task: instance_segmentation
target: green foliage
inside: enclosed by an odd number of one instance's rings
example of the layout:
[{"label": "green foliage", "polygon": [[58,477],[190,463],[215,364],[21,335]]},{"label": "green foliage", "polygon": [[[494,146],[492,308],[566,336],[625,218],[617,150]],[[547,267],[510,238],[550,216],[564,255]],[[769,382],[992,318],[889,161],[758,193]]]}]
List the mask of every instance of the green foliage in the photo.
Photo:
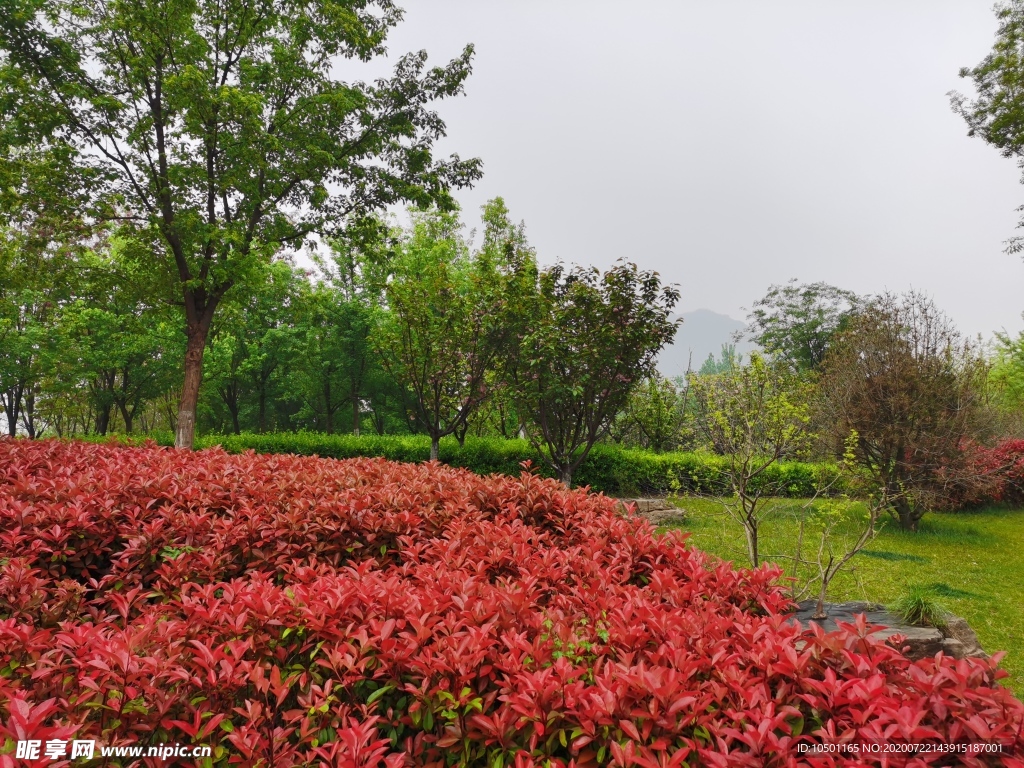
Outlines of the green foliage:
[{"label": "green foliage", "polygon": [[748,317],[749,337],[770,355],[784,361],[800,372],[815,370],[821,365],[833,336],[842,329],[861,301],[856,294],[825,283],[798,284],[794,278],[784,285],[772,285],[764,297],[756,301]]},{"label": "green foliage", "polygon": [[767,470],[779,461],[800,455],[810,444],[810,384],[782,363],[769,361],[754,352],[748,365],[717,375],[696,375],[691,382],[697,428],[724,459],[723,468],[736,503],[726,505],[726,510],[745,529],[749,560],[754,567],[759,566],[758,526],[765,509],[761,500],[768,495],[780,495],[764,486]]},{"label": "green foliage", "polygon": [[1005,333],[997,333],[992,368],[990,374],[990,380],[995,389],[998,400],[1007,409],[1019,411],[1024,410],[1024,331],[1013,338]]},{"label": "green foliage", "polygon": [[686,390],[680,392],[674,383],[656,372],[638,384],[630,394],[623,411],[618,415],[610,433],[615,441],[631,447],[637,447],[660,452],[677,449],[690,442],[685,410]]},{"label": "green foliage", "polygon": [[638,270],[635,264],[620,262],[603,274],[596,269],[553,267],[541,274],[535,291],[531,293],[517,340],[506,361],[505,374],[519,414],[527,419],[530,439],[544,450],[544,459],[564,483],[571,484],[573,475],[625,405],[635,384],[653,373],[657,354],[674,336],[678,323],[670,319],[670,311],[680,296],[676,288],[662,285],[658,273]]},{"label": "green foliage", "polygon": [[926,587],[912,586],[888,606],[889,610],[900,617],[907,624],[918,626],[944,627],[949,613],[940,601],[935,598],[932,591]]},{"label": "green foliage", "polygon": [[[973,101],[958,92],[950,92],[952,108],[967,122],[969,136],[976,136],[999,149],[1004,158],[1017,158],[1018,166],[1024,170],[1024,76],[1024,2],[1020,0],[1009,0],[996,5],[995,10],[999,25],[992,51],[974,68],[961,68],[959,75],[972,81],[978,97]],[[1024,251],[1024,238],[1015,237],[1007,240],[1007,253],[1019,253]],[[1023,219],[1017,228],[1024,227]]]},{"label": "green foliage", "polygon": [[721,348],[719,359],[716,359],[713,354],[709,353],[708,357],[702,364],[697,373],[701,375],[714,375],[729,372],[742,365],[742,354],[737,354],[735,344],[723,344]]},{"label": "green foliage", "polygon": [[[172,386],[184,352],[184,337],[178,328],[179,318],[164,305],[151,303],[143,294],[129,269],[131,262],[123,253],[132,244],[115,239],[109,245],[110,253],[87,253],[78,261],[78,281],[71,300],[61,308],[55,332],[54,346],[46,361],[47,367],[57,378],[56,389],[69,394],[84,382],[87,395],[88,413],[94,417],[92,428],[101,435],[110,430],[113,410],[119,413],[124,430],[131,433],[147,403]],[[46,415],[59,430],[66,418],[52,401]]]},{"label": "green foliage", "polygon": [[[725,458],[713,454],[672,452],[659,454],[601,443],[596,445],[577,471],[577,484],[612,495],[665,494],[670,492],[712,494],[727,492],[729,487]],[[197,439],[197,448],[219,445],[232,454],[254,449],[257,453],[291,453],[341,459],[365,456],[380,456],[394,461],[421,462],[430,459],[430,438],[425,435],[330,435],[309,432],[257,434],[244,432],[238,435],[205,435]],[[482,475],[497,473],[516,475],[521,471],[521,462],[529,461],[539,474],[552,477],[553,471],[543,462],[541,452],[527,440],[495,438],[479,438],[468,436],[462,446],[453,436],[440,440],[440,461],[453,466],[462,467]],[[840,494],[845,488],[838,480],[838,471],[835,465],[783,461],[772,464],[751,486],[783,496],[804,497],[823,487]],[[173,433],[163,432],[151,436],[159,445],[173,445]]]}]

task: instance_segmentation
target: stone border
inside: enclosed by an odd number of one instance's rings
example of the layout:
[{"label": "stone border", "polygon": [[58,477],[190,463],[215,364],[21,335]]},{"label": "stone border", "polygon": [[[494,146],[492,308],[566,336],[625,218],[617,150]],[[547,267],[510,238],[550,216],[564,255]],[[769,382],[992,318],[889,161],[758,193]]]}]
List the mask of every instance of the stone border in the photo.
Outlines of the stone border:
[{"label": "stone border", "polygon": [[902,650],[908,658],[915,660],[931,656],[940,651],[956,659],[969,658],[988,658],[974,632],[963,617],[949,616],[945,627],[941,628],[908,625],[880,605],[862,602],[826,603],[825,608],[828,618],[824,620],[811,619],[816,607],[816,600],[806,600],[799,603],[793,619],[806,629],[813,621],[828,632],[838,630],[837,621],[854,623],[858,614],[864,613],[868,623],[883,627],[872,634],[874,638],[884,640],[898,634],[906,636]]}]

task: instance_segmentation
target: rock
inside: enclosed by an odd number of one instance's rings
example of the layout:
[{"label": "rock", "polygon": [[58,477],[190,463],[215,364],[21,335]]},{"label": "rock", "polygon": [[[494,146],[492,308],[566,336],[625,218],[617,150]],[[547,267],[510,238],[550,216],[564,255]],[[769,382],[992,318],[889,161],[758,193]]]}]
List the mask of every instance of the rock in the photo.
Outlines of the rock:
[{"label": "rock", "polygon": [[685,517],[685,510],[674,506],[664,498],[621,498],[617,500],[621,514],[627,514],[630,504],[635,506],[635,514],[644,518],[655,525],[663,525],[682,521]]},{"label": "rock", "polygon": [[861,602],[852,602],[836,604],[826,602],[825,607],[828,618],[824,620],[811,619],[816,607],[816,600],[805,600],[800,603],[793,619],[807,628],[811,622],[818,623],[826,632],[838,629],[837,621],[855,623],[857,614],[864,613],[868,624],[881,626],[871,635],[877,639],[886,640],[895,635],[904,635],[900,648],[908,658],[915,660],[931,656],[940,651],[957,659],[968,657],[987,657],[966,621],[959,617],[950,617],[946,628],[924,627],[908,625],[879,605]]},{"label": "rock", "polygon": [[949,616],[943,629],[948,639],[958,641],[962,646],[963,654],[955,658],[971,657],[988,658],[988,654],[984,652],[975,633],[964,618],[956,616]]}]

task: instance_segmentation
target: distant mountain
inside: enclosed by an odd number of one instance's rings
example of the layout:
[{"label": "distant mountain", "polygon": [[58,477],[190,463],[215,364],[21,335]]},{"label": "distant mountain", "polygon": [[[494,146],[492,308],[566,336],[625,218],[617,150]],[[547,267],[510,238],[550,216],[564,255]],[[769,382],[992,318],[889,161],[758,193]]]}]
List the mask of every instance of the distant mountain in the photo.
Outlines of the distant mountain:
[{"label": "distant mountain", "polygon": [[[699,309],[681,314],[683,322],[678,330],[673,344],[662,351],[658,361],[658,370],[666,377],[673,377],[685,374],[689,363],[694,371],[699,369],[710,353],[719,358],[722,345],[733,343],[733,334],[746,328],[743,322],[707,309]],[[747,341],[736,343],[736,350],[745,356],[757,346]]]}]

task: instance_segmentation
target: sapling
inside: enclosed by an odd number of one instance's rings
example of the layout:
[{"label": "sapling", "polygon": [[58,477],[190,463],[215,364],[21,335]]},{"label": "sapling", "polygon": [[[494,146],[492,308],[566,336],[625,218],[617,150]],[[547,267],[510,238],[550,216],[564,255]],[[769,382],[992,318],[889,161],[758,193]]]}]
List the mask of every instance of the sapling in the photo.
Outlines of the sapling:
[{"label": "sapling", "polygon": [[[880,516],[890,507],[892,500],[884,491],[866,496],[864,503],[864,513],[857,516],[858,524],[855,530],[852,545],[848,537],[843,540],[848,546],[838,546],[835,534],[839,525],[851,522],[852,516],[846,511],[849,507],[849,497],[845,495],[841,497],[828,499],[821,504],[810,508],[810,517],[819,527],[820,535],[818,548],[814,562],[818,572],[816,579],[819,585],[816,608],[812,618],[819,620],[827,618],[825,603],[828,587],[838,572],[878,534]],[[858,477],[854,462],[858,436],[856,431],[851,431],[845,442],[844,455],[839,464],[840,474],[847,477],[849,486],[854,486]]]},{"label": "sapling", "polygon": [[759,542],[760,524],[770,509],[768,498],[785,492],[784,484],[768,480],[773,465],[798,455],[811,444],[809,405],[811,385],[788,368],[753,352],[748,364],[720,374],[693,376],[692,384],[697,428],[712,447],[726,459],[722,472],[736,502],[723,500],[724,511],[744,529],[748,559],[753,567],[759,567],[761,560]]}]

